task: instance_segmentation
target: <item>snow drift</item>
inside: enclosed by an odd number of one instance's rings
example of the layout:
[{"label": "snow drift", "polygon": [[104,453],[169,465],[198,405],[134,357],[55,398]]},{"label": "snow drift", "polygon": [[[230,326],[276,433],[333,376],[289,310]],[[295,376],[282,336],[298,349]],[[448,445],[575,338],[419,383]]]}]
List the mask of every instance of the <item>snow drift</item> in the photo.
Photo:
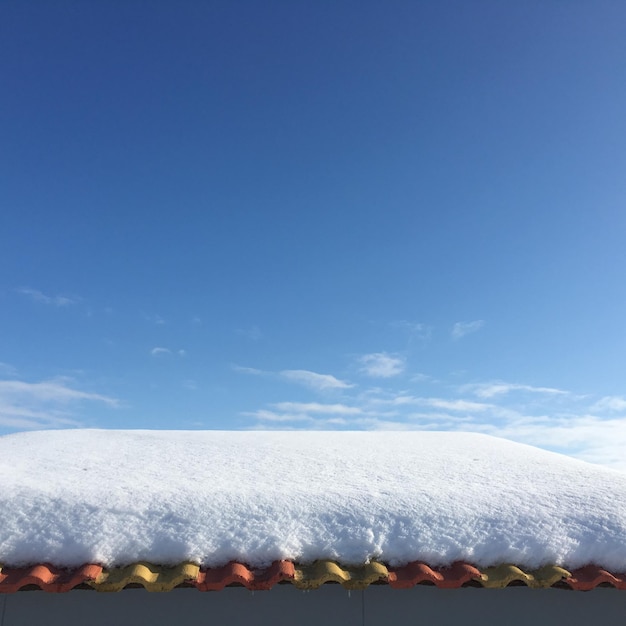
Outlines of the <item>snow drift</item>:
[{"label": "snow drift", "polygon": [[69,430],[13,434],[0,439],[0,564],[18,566],[41,562],[70,567],[92,562],[109,567],[143,560],[165,565],[188,560],[206,566],[218,566],[235,559],[260,568],[279,558],[306,562],[324,558],[355,566],[376,559],[396,566],[418,559],[437,566],[463,559],[482,567],[507,562],[532,569],[550,563],[573,568],[592,563],[617,571],[626,570],[626,474],[520,444],[479,434],[423,432],[266,432]]}]

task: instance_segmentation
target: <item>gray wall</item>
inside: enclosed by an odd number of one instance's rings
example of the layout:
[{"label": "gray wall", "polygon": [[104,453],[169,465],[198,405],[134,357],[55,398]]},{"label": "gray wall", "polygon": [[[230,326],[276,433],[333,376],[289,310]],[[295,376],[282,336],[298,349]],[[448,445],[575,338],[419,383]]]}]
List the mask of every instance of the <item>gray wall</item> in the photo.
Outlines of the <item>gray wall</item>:
[{"label": "gray wall", "polygon": [[557,589],[533,590],[523,587],[494,590],[471,588],[448,590],[419,586],[409,590],[394,590],[387,586],[372,586],[365,590],[348,592],[338,585],[326,585],[315,591],[303,592],[290,585],[282,585],[265,592],[250,592],[242,588],[228,588],[219,592],[200,592],[194,589],[177,589],[167,593],[149,593],[141,589],[130,589],[117,593],[98,593],[94,591],[77,590],[64,594],[56,594],[39,591],[26,591],[0,596],[0,626],[56,626],[78,624],[101,626],[146,624],[150,626],[179,624],[187,622],[194,624],[215,624],[221,626],[251,626],[257,624],[312,626],[372,626],[429,624],[435,626],[470,626],[488,623],[505,623],[509,626],[564,623],[569,626],[607,623],[626,624],[626,592],[602,587],[589,592],[577,592]]}]

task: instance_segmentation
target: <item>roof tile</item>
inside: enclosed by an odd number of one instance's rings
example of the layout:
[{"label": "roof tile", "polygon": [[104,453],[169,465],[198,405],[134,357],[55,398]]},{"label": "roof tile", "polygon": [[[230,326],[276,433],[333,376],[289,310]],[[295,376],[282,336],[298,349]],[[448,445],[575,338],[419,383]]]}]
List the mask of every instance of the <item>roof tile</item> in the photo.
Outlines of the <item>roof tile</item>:
[{"label": "roof tile", "polygon": [[116,568],[104,571],[95,581],[88,584],[98,591],[107,592],[116,592],[131,584],[138,584],[144,587],[148,592],[161,592],[168,591],[185,582],[197,580],[200,567],[192,563],[182,563],[174,567],[163,567],[144,562],[140,562],[123,568]]},{"label": "roof tile", "polygon": [[67,592],[82,584],[94,582],[102,572],[102,566],[93,564],[88,564],[73,570],[60,569],[47,564],[38,564],[27,568],[0,568],[0,593],[12,593],[28,586],[35,586],[47,592]]},{"label": "roof tile", "polygon": [[255,571],[250,569],[242,563],[232,562],[220,568],[200,570],[195,585],[200,591],[218,591],[231,584],[240,584],[251,590],[266,590],[281,582],[294,579],[295,575],[294,564],[289,561],[275,561],[266,570]]},{"label": "roof tile", "polygon": [[512,583],[520,582],[529,587],[536,588],[545,588],[550,587],[559,582],[570,577],[570,572],[560,567],[554,566],[546,566],[540,569],[526,572],[513,565],[508,564],[495,567],[483,569],[481,584],[487,588],[502,588],[506,587]]},{"label": "roof tile", "polygon": [[565,581],[572,589],[586,591],[603,584],[608,584],[618,589],[626,590],[626,573],[617,574],[613,574],[597,566],[591,565],[573,571],[570,577]]},{"label": "roof tile", "polygon": [[409,588],[421,583],[430,583],[441,588],[457,588],[473,580],[481,580],[481,572],[475,567],[469,564],[461,562],[456,562],[449,567],[433,568],[423,562],[414,562],[398,568],[389,568],[389,582],[390,586],[398,589]]},{"label": "roof tile", "polygon": [[343,567],[330,560],[319,560],[310,565],[295,565],[295,577],[293,583],[298,589],[315,589],[328,582],[340,583],[345,589],[363,589],[373,583],[382,581],[387,582],[389,573],[387,567],[381,563],[373,562],[361,567]]},{"label": "roof tile", "polygon": [[99,565],[87,564],[72,570],[60,569],[47,564],[39,564],[24,568],[9,568],[0,566],[0,593],[13,593],[23,589],[37,588],[50,592],[65,592],[85,584],[103,593],[119,591],[130,585],[140,585],[150,592],[168,591],[180,585],[192,585],[202,591],[216,591],[230,585],[241,585],[250,590],[266,590],[282,582],[290,582],[300,589],[315,589],[326,583],[338,583],[347,589],[363,589],[372,584],[385,583],[396,589],[409,588],[419,584],[432,584],[440,588],[457,588],[470,584],[495,589],[518,583],[534,588],[544,588],[564,583],[573,589],[586,591],[601,585],[608,585],[626,591],[626,573],[612,573],[597,566],[587,566],[571,572],[554,565],[527,572],[511,563],[481,570],[466,562],[457,562],[448,567],[435,568],[421,562],[413,562],[401,567],[389,567],[376,561],[359,567],[345,567],[331,560],[321,560],[310,564],[299,564],[288,561],[276,561],[265,569],[253,570],[243,563],[233,562],[218,568],[200,569],[198,565],[186,562],[171,568],[142,562],[125,567],[105,570]]}]

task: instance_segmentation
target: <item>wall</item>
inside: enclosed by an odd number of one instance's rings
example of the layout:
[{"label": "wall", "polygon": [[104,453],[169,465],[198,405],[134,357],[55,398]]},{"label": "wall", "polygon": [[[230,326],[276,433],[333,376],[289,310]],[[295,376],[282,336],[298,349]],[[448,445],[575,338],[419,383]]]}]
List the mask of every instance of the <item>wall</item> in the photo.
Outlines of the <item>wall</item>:
[{"label": "wall", "polygon": [[281,585],[264,592],[250,592],[242,588],[228,588],[219,592],[200,592],[194,589],[177,589],[168,593],[149,593],[142,589],[132,589],[110,594],[84,590],[75,590],[66,594],[55,594],[38,591],[26,591],[0,596],[0,626],[70,626],[74,624],[97,626],[200,624],[215,624],[221,626],[249,626],[266,624],[274,626],[357,626],[426,624],[430,626],[467,626],[504,623],[508,626],[526,626],[530,624],[560,624],[575,625],[626,624],[626,592],[608,588],[598,588],[587,593],[555,589],[533,590],[523,587],[494,590],[471,588],[448,590],[419,586],[409,590],[394,590],[387,586],[371,586],[364,591],[348,591],[337,585],[326,585],[316,591],[302,592],[290,585]]}]

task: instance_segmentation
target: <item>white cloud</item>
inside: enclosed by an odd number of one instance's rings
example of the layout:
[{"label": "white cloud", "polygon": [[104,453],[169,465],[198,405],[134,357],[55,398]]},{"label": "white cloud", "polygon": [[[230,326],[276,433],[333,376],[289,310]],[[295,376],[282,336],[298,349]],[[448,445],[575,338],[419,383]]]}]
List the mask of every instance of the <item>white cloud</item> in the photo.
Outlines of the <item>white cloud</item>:
[{"label": "white cloud", "polygon": [[[169,355],[175,353],[168,348],[162,347],[154,347],[150,352],[151,356],[165,355]],[[175,352],[181,357],[185,357],[187,354],[186,350],[180,349]]]},{"label": "white cloud", "polygon": [[[544,448],[610,467],[626,470],[626,397],[617,395],[600,398],[591,406],[587,397],[553,387],[504,382],[500,380],[458,386],[455,382],[440,383],[438,396],[412,394],[412,382],[401,379],[408,389],[397,389],[396,379],[387,380],[380,373],[401,372],[405,362],[394,354],[376,353],[365,357],[376,357],[366,362],[378,375],[377,385],[357,387],[334,377],[304,370],[286,370],[276,373],[240,367],[242,371],[281,377],[321,390],[342,389],[341,403],[287,401],[270,403],[258,410],[243,414],[253,419],[251,426],[265,428],[358,429],[413,429],[481,432]],[[400,361],[395,371],[393,361],[396,357]]]},{"label": "white cloud", "polygon": [[473,333],[481,329],[485,324],[484,320],[474,320],[476,321],[462,322],[456,322],[453,326],[451,332],[451,337],[456,340],[461,338],[471,333]]},{"label": "white cloud", "polygon": [[396,407],[409,406],[427,406],[440,409],[452,411],[471,412],[483,412],[497,408],[495,405],[477,402],[461,399],[451,399],[431,397],[422,397],[403,394],[399,394],[389,398],[376,398],[369,401],[373,407],[380,406],[392,406]]},{"label": "white cloud", "polygon": [[37,383],[29,383],[17,380],[0,380],[0,395],[4,398],[9,397],[13,397],[17,398],[26,397],[33,399],[51,401],[65,403],[77,400],[87,400],[103,402],[112,406],[118,406],[118,400],[102,395],[88,392],[84,392],[67,386],[68,379],[61,378]]},{"label": "white cloud", "polygon": [[360,371],[369,377],[384,378],[390,378],[401,374],[405,369],[405,362],[402,357],[384,352],[367,354],[359,358],[360,367]]},{"label": "white cloud", "polygon": [[372,389],[367,389],[363,391],[362,398],[364,403],[378,410],[380,406],[398,406],[415,403],[414,402],[415,397],[404,393],[389,393],[380,388]]},{"label": "white cloud", "polygon": [[342,404],[304,403],[298,402],[281,402],[270,405],[270,409],[263,409],[242,414],[257,419],[257,426],[269,423],[279,423],[283,425],[304,425],[308,428],[334,428],[349,425],[353,427],[359,427],[359,423],[354,421],[356,416],[360,416],[361,412],[359,408]]},{"label": "white cloud", "polygon": [[278,377],[313,389],[317,391],[327,391],[341,389],[349,389],[355,386],[332,375],[328,374],[321,374],[307,370],[283,370],[278,373],[259,369],[231,364],[231,369],[237,372],[258,376]]},{"label": "white cloud", "polygon": [[595,403],[592,407],[592,411],[603,412],[626,412],[626,399],[621,396],[605,396]]},{"label": "white cloud", "polygon": [[475,402],[461,399],[451,400],[440,398],[418,398],[416,403],[435,408],[452,411],[467,412],[483,412],[491,410],[495,407],[489,404]]},{"label": "white cloud", "polygon": [[64,411],[50,407],[44,410],[37,410],[7,402],[0,398],[0,427],[12,429],[38,429],[66,427],[76,427],[81,425],[79,422],[73,419]]},{"label": "white cloud", "polygon": [[504,424],[478,424],[472,429],[536,446],[559,451],[584,460],[626,471],[626,418],[616,419],[602,419],[596,416],[584,414],[567,416],[521,416]]},{"label": "white cloud", "polygon": [[71,414],[70,407],[85,402],[94,402],[103,404],[113,407],[119,406],[119,400],[100,394],[80,390],[70,386],[71,380],[60,378],[36,383],[30,383],[18,380],[0,380],[0,426],[11,428],[44,428],[80,425]]},{"label": "white cloud", "polygon": [[479,397],[484,398],[490,398],[507,394],[513,391],[523,391],[532,393],[552,395],[568,395],[569,392],[560,389],[549,387],[540,387],[522,384],[501,382],[499,382],[462,385],[461,391],[466,392],[470,392]]},{"label": "white cloud", "polygon": [[[555,412],[552,408],[555,396],[578,400],[580,397],[548,388],[536,387],[532,390],[551,390],[540,396],[539,414],[525,414],[526,404],[520,410],[501,403],[481,403],[465,399],[423,398],[400,394],[391,398],[370,400],[368,413],[376,415],[375,406],[379,404],[397,407],[398,413],[389,415],[395,427],[404,420],[413,428],[481,432],[567,454],[577,458],[626,471],[626,416],[608,419],[585,413],[577,413],[573,404],[567,412]],[[618,411],[624,408],[622,396],[610,396],[600,400],[595,406]],[[412,405],[432,407],[436,412],[407,412],[406,408]],[[388,418],[382,418],[381,424]]]},{"label": "white cloud", "polygon": [[411,382],[424,383],[437,383],[438,381],[433,377],[429,375],[422,373],[416,373],[410,378]]},{"label": "white cloud", "polygon": [[362,413],[361,409],[356,407],[339,404],[307,403],[295,402],[279,402],[270,406],[280,411],[303,413],[325,414],[344,415],[356,415]]},{"label": "white cloud", "polygon": [[231,364],[231,369],[236,372],[249,374],[254,375],[266,375],[268,372],[255,368],[250,367],[240,366],[236,364]]},{"label": "white cloud", "polygon": [[[406,429],[463,431],[484,433],[566,454],[587,461],[626,471],[626,417],[606,419],[587,414],[544,414],[532,415],[498,404],[479,403],[464,399],[424,398],[400,395],[383,400],[360,396],[363,403],[359,405],[282,402],[273,404],[269,408],[245,414],[256,419],[256,427],[280,424],[281,428],[304,427],[318,429],[347,428],[389,430]],[[410,410],[416,406],[428,407],[422,411]],[[381,410],[386,406],[393,410]]]},{"label": "white cloud", "polygon": [[167,348],[161,347],[155,347],[150,352],[152,356],[157,356],[160,354],[171,354],[171,350]]},{"label": "white cloud", "polygon": [[354,385],[341,380],[330,374],[321,374],[306,370],[284,370],[280,372],[280,376],[296,383],[302,384],[318,391],[324,391],[336,389],[347,389],[355,386]]},{"label": "white cloud", "polygon": [[267,422],[276,422],[285,424],[303,422],[309,422],[313,423],[317,420],[305,413],[292,412],[288,413],[284,412],[280,412],[264,409],[251,412],[243,412],[242,415],[255,418],[262,423]]},{"label": "white cloud", "polygon": [[77,303],[80,299],[75,297],[72,298],[65,296],[58,295],[54,296],[49,296],[41,292],[42,291],[24,287],[16,290],[20,293],[31,298],[33,301],[58,307],[64,307]]}]

